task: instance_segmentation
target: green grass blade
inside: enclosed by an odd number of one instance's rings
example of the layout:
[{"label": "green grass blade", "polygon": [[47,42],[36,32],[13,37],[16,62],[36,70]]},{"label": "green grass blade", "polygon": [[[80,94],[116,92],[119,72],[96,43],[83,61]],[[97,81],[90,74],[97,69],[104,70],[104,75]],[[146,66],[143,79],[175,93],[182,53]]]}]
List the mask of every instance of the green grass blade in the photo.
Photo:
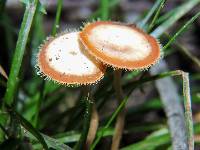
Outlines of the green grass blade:
[{"label": "green grass blade", "polygon": [[159,130],[154,132],[145,138],[143,141],[129,145],[121,149],[122,150],[134,150],[132,149],[141,150],[147,149],[150,150],[154,150],[160,146],[165,144],[169,144],[170,142],[170,137],[168,129],[164,128],[163,128]]},{"label": "green grass blade", "polygon": [[180,7],[177,7],[173,9],[168,12],[167,12],[161,16],[156,20],[155,24],[160,24],[165,21],[173,15],[173,14],[177,12],[177,9]]},{"label": "green grass blade", "polygon": [[56,33],[59,26],[60,19],[62,8],[63,0],[58,0],[57,9],[56,13],[56,17],[53,27],[52,31],[52,35],[55,36]]},{"label": "green grass blade", "polygon": [[22,61],[27,43],[30,30],[33,20],[36,10],[38,4],[38,0],[34,0],[31,4],[26,6],[26,8],[23,19],[19,34],[16,47],[13,58],[10,72],[9,77],[7,84],[7,87],[4,99],[6,104],[10,106],[13,104],[15,94],[17,89],[19,78],[18,79],[20,69],[21,67]]},{"label": "green grass blade", "polygon": [[109,16],[109,1],[107,0],[101,0],[101,20],[108,20]]},{"label": "green grass blade", "polygon": [[78,142],[75,146],[74,148],[75,150],[79,150],[84,149],[84,145],[86,142],[89,129],[91,116],[92,108],[92,103],[93,103],[89,92],[91,91],[87,88],[89,87],[84,87],[88,89],[84,89],[85,94],[84,98],[85,108],[84,118],[83,127],[82,133]]},{"label": "green grass blade", "polygon": [[159,6],[161,2],[160,0],[157,0],[154,4],[152,8],[151,8],[146,16],[138,25],[140,28],[144,28],[144,27],[152,16],[156,10]]},{"label": "green grass blade", "polygon": [[99,142],[103,135],[105,131],[111,124],[117,116],[119,113],[125,106],[128,100],[128,96],[127,95],[117,108],[112,115],[106,124],[103,128],[101,132],[97,135],[97,137],[91,146],[90,150],[93,150]]},{"label": "green grass blade", "polygon": [[149,26],[148,27],[147,31],[150,32],[154,26],[157,19],[160,13],[160,12],[164,6],[164,5],[166,1],[167,0],[162,0],[159,6],[157,11],[156,12],[156,13],[151,22]]},{"label": "green grass blade", "polygon": [[57,140],[46,135],[42,134],[42,135],[46,142],[48,146],[57,150],[72,150],[72,148],[71,148],[58,140]]},{"label": "green grass blade", "polygon": [[200,0],[188,0],[190,1],[186,1],[185,3],[178,7],[177,11],[175,12],[174,13],[171,17],[164,22],[152,32],[151,33],[152,36],[157,37],[161,36],[165,31],[169,28],[179,19],[189,11],[200,2]]},{"label": "green grass blade", "polygon": [[184,72],[182,73],[183,83],[183,93],[184,99],[185,115],[186,120],[187,136],[188,140],[189,150],[193,150],[194,148],[194,141],[193,124],[192,114],[191,105],[191,100],[190,91],[189,78],[189,74]]},{"label": "green grass blade", "polygon": [[170,38],[170,39],[167,43],[163,48],[163,50],[167,49],[176,39],[176,38],[188,28],[200,15],[200,12],[199,12],[188,21],[176,32],[174,36]]},{"label": "green grass blade", "polygon": [[38,141],[42,144],[44,149],[47,150],[48,150],[48,147],[43,137],[38,130],[33,127],[25,118],[21,116],[18,112],[11,110],[11,116],[18,119],[23,127],[38,139]]},{"label": "green grass blade", "polygon": [[[101,7],[91,15],[88,20],[97,19],[97,18],[102,16],[102,8]],[[109,0],[108,6],[104,7],[107,8],[109,10],[116,6],[120,1],[121,0]],[[102,0],[101,2],[103,3]]]}]

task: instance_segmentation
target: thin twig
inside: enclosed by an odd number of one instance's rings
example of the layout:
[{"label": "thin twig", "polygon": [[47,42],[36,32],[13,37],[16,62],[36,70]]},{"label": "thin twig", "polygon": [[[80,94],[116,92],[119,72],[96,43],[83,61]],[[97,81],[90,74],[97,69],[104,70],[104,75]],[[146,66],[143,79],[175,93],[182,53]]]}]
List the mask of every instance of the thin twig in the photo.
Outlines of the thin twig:
[{"label": "thin twig", "polygon": [[[118,114],[117,119],[115,126],[115,130],[112,140],[111,150],[118,150],[120,145],[120,141],[122,137],[124,127],[125,115],[125,108]],[[113,82],[115,90],[117,99],[118,100],[118,104],[120,104],[122,102],[123,98],[123,92],[121,84],[121,70],[115,70],[114,73],[114,84]]]}]

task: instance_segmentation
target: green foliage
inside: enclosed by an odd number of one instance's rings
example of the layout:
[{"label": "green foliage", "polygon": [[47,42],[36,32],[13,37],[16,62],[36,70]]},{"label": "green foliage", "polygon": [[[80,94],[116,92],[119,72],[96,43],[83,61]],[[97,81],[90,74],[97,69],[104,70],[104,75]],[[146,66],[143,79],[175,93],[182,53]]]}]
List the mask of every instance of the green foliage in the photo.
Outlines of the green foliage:
[{"label": "green foliage", "polygon": [[24,15],[23,19],[19,33],[15,51],[12,62],[12,65],[10,70],[9,77],[7,85],[6,93],[4,99],[6,104],[11,106],[12,105],[14,100],[14,96],[16,95],[17,88],[19,81],[19,74],[22,63],[22,61],[26,47],[30,30],[36,10],[38,4],[38,0],[34,0],[30,5],[27,5]]},{"label": "green foliage", "polygon": [[[43,6],[39,0],[38,9],[39,11],[44,14],[47,14],[46,10],[44,6],[44,4]],[[27,6],[31,5],[31,0],[19,0]]]},{"label": "green foliage", "polygon": [[43,146],[44,149],[47,150],[48,150],[48,147],[44,139],[37,129],[36,129],[24,118],[19,114],[18,113],[13,111],[12,109],[11,111],[11,116],[19,120],[21,124],[25,129],[31,133],[40,141]]},{"label": "green foliage", "polygon": [[[50,81],[44,81],[36,75],[33,69],[35,64],[35,55],[39,52],[37,48],[45,38],[44,28],[42,23],[43,19],[43,14],[47,14],[44,6],[37,0],[21,0],[26,6],[22,23],[20,28],[14,53],[11,64],[10,72],[6,86],[6,78],[5,70],[0,66],[0,86],[6,90],[2,107],[0,110],[0,149],[12,149],[16,146],[24,146],[25,140],[28,137],[28,142],[33,149],[42,149],[72,150],[67,144],[77,149],[82,149],[85,145],[90,123],[92,102],[89,99],[85,100],[81,100],[84,96],[79,87],[73,88],[69,88],[58,85]],[[200,105],[199,87],[194,87],[190,89],[188,74],[179,70],[165,72],[152,76],[147,76],[140,71],[125,72],[122,77],[122,87],[126,94],[124,99],[117,107],[112,114],[106,114],[100,122],[96,137],[90,148],[94,150],[102,138],[106,137],[110,138],[114,133],[113,123],[118,115],[127,104],[131,94],[135,89],[139,89],[147,83],[167,77],[181,76],[183,80],[183,94],[185,113],[188,143],[192,149],[194,142],[194,133],[200,133],[200,127],[196,124],[193,132],[193,125],[191,109],[191,99],[193,100],[192,104],[196,105]],[[138,26],[151,33],[151,35],[157,38],[162,35],[182,17],[196,6],[200,0],[189,0],[177,7],[164,14],[161,14],[162,9],[165,5],[166,0],[157,0],[147,13],[145,17],[139,21]],[[124,145],[123,150],[135,149],[140,150],[148,148],[151,150],[171,148],[171,143],[170,132],[166,126],[167,119],[163,117],[157,122],[135,124],[129,124],[125,127],[124,134],[129,134],[146,133],[147,136],[129,145]],[[94,101],[96,104],[98,111],[104,111],[105,105],[108,101],[112,101],[114,96],[114,89],[111,82],[112,78],[111,74],[108,69],[106,76],[102,82],[91,91]],[[138,106],[128,107],[127,112],[127,117],[132,116],[141,116],[146,114],[150,111],[161,111],[163,108],[160,98],[156,97],[145,102]],[[17,29],[12,24],[8,16],[4,10],[6,0],[0,1],[0,24],[4,27],[7,38],[7,48],[13,50],[13,37],[16,33]],[[103,20],[108,20],[111,15],[112,9],[119,4],[120,0],[101,0],[99,8],[92,14],[90,19],[95,19],[99,17]],[[167,44],[162,48],[166,51],[169,47],[173,47],[172,43],[178,44],[176,40],[200,15],[200,11],[193,16],[175,32],[173,36],[168,36]],[[30,45],[31,51],[31,62],[32,70],[30,79],[24,80],[21,74],[26,47]],[[64,0],[58,0],[56,13],[51,34],[56,35],[60,20]],[[199,72],[195,75],[191,75],[190,79],[194,82],[199,80]],[[49,136],[45,134],[49,129],[54,132]],[[13,130],[16,133],[10,136]],[[75,107],[73,101],[77,101]],[[176,83],[181,85],[180,81]]]},{"label": "green foliage", "polygon": [[152,31],[151,35],[155,37],[159,37],[169,28],[179,19],[188,12],[196,5],[200,2],[200,0],[189,0],[191,1],[187,1],[183,4],[177,8],[174,8],[177,10],[175,11],[172,10],[173,12],[169,18],[165,18],[167,19],[153,31]]}]

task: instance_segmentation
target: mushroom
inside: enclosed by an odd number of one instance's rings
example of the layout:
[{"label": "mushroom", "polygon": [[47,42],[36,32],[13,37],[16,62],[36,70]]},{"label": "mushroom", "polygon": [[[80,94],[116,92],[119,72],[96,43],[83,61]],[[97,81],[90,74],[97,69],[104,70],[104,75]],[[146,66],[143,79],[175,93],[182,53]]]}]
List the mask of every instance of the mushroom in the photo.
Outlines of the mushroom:
[{"label": "mushroom", "polygon": [[[160,58],[160,46],[155,38],[154,38],[135,26],[122,23],[107,21],[98,21],[92,23],[86,24],[82,31],[79,35],[81,41],[85,46],[90,54],[105,64],[112,66],[114,68],[116,68],[114,72],[114,88],[116,92],[116,96],[120,104],[124,97],[123,92],[121,85],[121,69],[130,70],[145,69],[156,63]],[[122,136],[122,132],[124,127],[125,109],[123,109],[118,115],[115,128],[115,132],[113,136],[111,150],[119,149],[120,141]]]},{"label": "mushroom", "polygon": [[129,25],[122,23],[107,21],[99,21],[87,24],[79,34],[81,42],[86,46],[90,54],[94,56],[100,60],[104,63],[109,65],[115,68],[126,69],[130,70],[141,69],[147,68],[154,64],[159,60],[160,56],[160,47],[156,39],[146,33],[140,29],[133,25]]},{"label": "mushroom", "polygon": [[[39,68],[39,74],[55,81],[58,83],[70,85],[87,85],[82,88],[83,95],[86,99],[86,107],[85,114],[89,114],[97,108],[92,103],[92,100],[90,87],[88,84],[96,83],[98,81],[103,77],[106,67],[103,63],[97,60],[92,56],[88,54],[88,51],[80,41],[79,38],[79,32],[72,32],[70,33],[63,33],[54,38],[49,38],[40,48],[37,61],[38,61],[37,67]],[[83,128],[83,133],[79,141],[76,146],[81,146],[84,142],[85,133],[89,130],[87,126]],[[88,122],[89,115],[83,119],[87,122],[85,124]],[[89,137],[88,140],[92,140]]]},{"label": "mushroom", "polygon": [[105,66],[99,61],[98,61],[87,53],[87,51],[81,43],[78,38],[79,32],[73,32],[71,33],[64,33],[54,38],[50,38],[41,46],[40,51],[38,55],[38,66],[40,71],[38,72],[41,73],[48,78],[52,79],[58,83],[71,85],[72,84],[89,84],[97,82],[99,80],[103,77],[105,70]]}]

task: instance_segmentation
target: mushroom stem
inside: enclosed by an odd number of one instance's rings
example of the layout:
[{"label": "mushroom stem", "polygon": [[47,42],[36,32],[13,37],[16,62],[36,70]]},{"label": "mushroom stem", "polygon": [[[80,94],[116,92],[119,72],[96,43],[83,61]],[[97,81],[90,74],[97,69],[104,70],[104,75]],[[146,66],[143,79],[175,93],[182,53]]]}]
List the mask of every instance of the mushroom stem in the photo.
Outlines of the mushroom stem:
[{"label": "mushroom stem", "polygon": [[92,105],[93,103],[91,97],[90,86],[83,86],[84,101],[85,105],[84,120],[83,124],[83,128],[82,133],[78,142],[75,146],[74,149],[77,150],[85,149],[86,145],[85,145],[87,138],[90,125],[91,114],[92,110]]},{"label": "mushroom stem", "polygon": [[92,114],[90,122],[90,126],[87,138],[86,146],[88,147],[85,149],[89,149],[91,144],[92,144],[95,138],[99,123],[99,118],[98,114],[95,104],[95,102],[92,107]]},{"label": "mushroom stem", "polygon": [[[120,145],[120,140],[121,140],[124,127],[125,117],[125,109],[126,108],[122,109],[120,113],[119,113],[116,121],[114,134],[112,140],[111,150],[118,150]],[[123,71],[119,70],[115,70],[114,73],[114,80],[113,85],[115,89],[117,99],[119,104],[122,102],[124,96],[123,95],[123,91],[121,85],[121,72]]]}]

